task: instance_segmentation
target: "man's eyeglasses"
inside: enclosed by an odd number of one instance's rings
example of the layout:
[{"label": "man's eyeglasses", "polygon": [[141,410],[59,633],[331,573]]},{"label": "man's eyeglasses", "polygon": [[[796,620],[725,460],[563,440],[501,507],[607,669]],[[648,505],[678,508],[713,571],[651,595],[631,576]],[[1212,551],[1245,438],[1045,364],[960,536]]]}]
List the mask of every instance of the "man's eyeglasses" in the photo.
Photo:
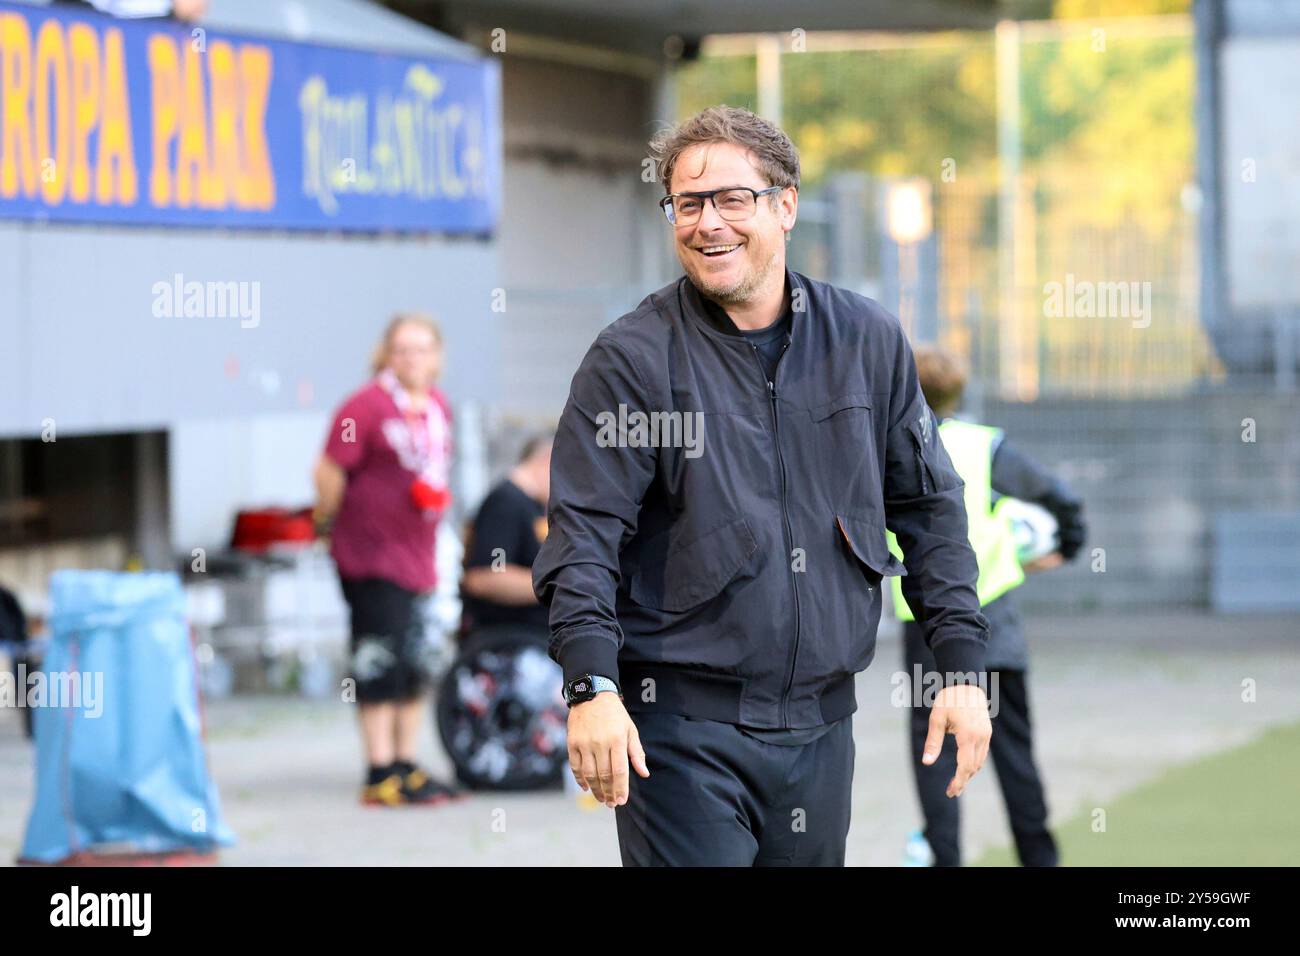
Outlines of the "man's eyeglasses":
[{"label": "man's eyeglasses", "polygon": [[675,226],[691,225],[699,220],[703,212],[706,202],[711,201],[722,219],[733,222],[747,220],[755,214],[758,197],[778,192],[786,187],[773,186],[758,191],[747,187],[733,187],[703,192],[695,192],[667,195],[659,203],[669,222]]}]

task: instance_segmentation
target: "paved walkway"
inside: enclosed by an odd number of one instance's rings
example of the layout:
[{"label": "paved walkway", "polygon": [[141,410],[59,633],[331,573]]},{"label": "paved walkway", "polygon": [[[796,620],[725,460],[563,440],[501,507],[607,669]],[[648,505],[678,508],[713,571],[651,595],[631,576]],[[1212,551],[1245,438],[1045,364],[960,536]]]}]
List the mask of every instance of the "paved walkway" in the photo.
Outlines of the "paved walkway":
[{"label": "paved walkway", "polygon": [[[1293,618],[1229,619],[1190,615],[1060,618],[1030,622],[1034,664],[1031,692],[1053,819],[1059,820],[1106,801],[1175,763],[1251,740],[1269,725],[1300,720],[1300,620]],[[363,808],[356,803],[360,760],[352,709],[346,704],[279,698],[243,698],[209,705],[210,759],[228,820],[240,842],[221,856],[226,864],[349,865],[618,865],[612,810],[584,810],[564,794],[477,795],[458,805],[394,810]],[[896,637],[883,634],[875,664],[859,677],[853,815],[848,856],[851,865],[896,865],[907,831],[919,823],[904,746],[904,713],[890,705],[890,679],[900,655]],[[18,852],[32,796],[33,750],[20,736],[20,714],[0,710],[0,864],[10,864]],[[1010,840],[990,762],[962,798],[966,858]],[[446,773],[430,722],[424,748],[433,767]],[[1242,702],[1242,684],[1255,681],[1256,702]]]}]

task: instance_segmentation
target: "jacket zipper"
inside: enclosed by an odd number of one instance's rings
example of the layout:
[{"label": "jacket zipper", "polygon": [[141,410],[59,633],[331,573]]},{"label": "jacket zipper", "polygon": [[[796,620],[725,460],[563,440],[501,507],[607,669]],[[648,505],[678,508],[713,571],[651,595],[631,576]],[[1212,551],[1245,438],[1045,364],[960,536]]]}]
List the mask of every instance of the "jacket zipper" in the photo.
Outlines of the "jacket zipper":
[{"label": "jacket zipper", "polygon": [[[786,549],[785,562],[789,564],[793,550],[793,534],[789,519],[787,500],[787,476],[779,439],[779,425],[774,377],[779,373],[780,358],[773,379],[769,379],[756,346],[751,344],[755,359],[768,390],[773,424],[774,438],[781,481],[781,503]],[[792,687],[800,639],[800,607],[796,573],[791,566],[791,579],[794,602],[795,630],[793,646],[788,663],[788,673],[781,701],[781,726],[788,726],[788,702]],[[781,352],[782,359],[789,345],[788,341]]]},{"label": "jacket zipper", "polygon": [[926,471],[921,441],[913,434],[914,448],[917,468],[921,486],[921,492],[922,496],[927,496],[929,492],[926,480]]}]

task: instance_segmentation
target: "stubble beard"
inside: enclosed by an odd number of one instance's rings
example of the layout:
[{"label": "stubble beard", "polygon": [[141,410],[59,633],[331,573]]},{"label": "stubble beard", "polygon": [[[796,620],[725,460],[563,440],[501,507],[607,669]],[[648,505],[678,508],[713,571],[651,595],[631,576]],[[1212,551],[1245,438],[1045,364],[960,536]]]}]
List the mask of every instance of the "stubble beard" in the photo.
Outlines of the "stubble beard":
[{"label": "stubble beard", "polygon": [[720,288],[707,282],[702,275],[692,276],[698,288],[714,301],[722,305],[742,305],[750,301],[763,287],[771,274],[779,259],[779,250],[774,250],[771,256],[764,265],[751,271],[748,275],[732,286]]}]

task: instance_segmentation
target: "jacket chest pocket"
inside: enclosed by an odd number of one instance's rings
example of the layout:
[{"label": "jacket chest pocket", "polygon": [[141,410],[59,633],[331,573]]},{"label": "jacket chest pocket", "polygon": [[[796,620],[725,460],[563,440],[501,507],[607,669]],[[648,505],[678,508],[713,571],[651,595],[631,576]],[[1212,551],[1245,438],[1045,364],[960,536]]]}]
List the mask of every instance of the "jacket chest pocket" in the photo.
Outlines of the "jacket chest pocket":
[{"label": "jacket chest pocket", "polygon": [[858,511],[883,509],[882,477],[876,446],[875,427],[870,393],[857,392],[845,394],[808,408],[810,442],[808,448],[816,473],[837,510]]},{"label": "jacket chest pocket", "polygon": [[907,574],[905,566],[888,548],[884,527],[876,522],[848,515],[837,514],[835,518],[838,532],[848,554],[858,565],[871,588],[877,587],[885,576],[902,576]]},{"label": "jacket chest pocket", "polygon": [[645,541],[638,564],[629,571],[629,597],[639,605],[675,613],[683,612],[711,600],[742,572],[759,547],[743,516],[683,542],[673,541],[674,528]]},{"label": "jacket chest pocket", "polygon": [[861,425],[870,430],[870,416],[872,405],[870,393],[848,393],[809,408],[809,413],[814,423],[826,423],[833,426],[845,426],[850,428]]}]

